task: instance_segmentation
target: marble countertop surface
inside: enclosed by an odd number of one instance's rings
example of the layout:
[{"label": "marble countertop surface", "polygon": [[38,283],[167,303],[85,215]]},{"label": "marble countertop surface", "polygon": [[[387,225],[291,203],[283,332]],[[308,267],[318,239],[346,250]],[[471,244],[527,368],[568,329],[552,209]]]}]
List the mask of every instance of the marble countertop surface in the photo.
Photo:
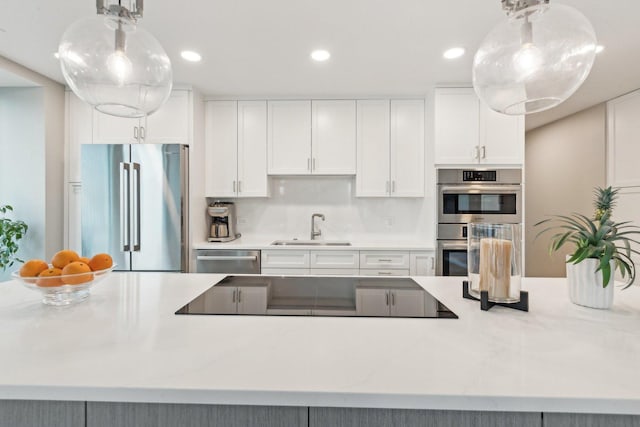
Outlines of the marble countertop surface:
[{"label": "marble countertop surface", "polygon": [[479,303],[461,298],[460,277],[416,277],[416,281],[459,315],[459,319],[362,318],[259,316],[186,316],[173,313],[224,276],[212,274],[147,273],[114,273],[95,286],[88,300],[65,309],[42,305],[39,294],[16,281],[0,282],[0,399],[28,399],[363,407],[411,408],[463,410],[571,412],[640,414],[640,288],[617,289],[612,310],[589,309],[569,303],[564,279],[526,278],[522,287],[530,292],[530,313],[497,307],[482,313]]},{"label": "marble countertop surface", "polygon": [[[422,251],[433,251],[435,248],[432,242],[399,240],[386,239],[374,240],[360,240],[340,239],[340,241],[344,241],[352,243],[348,246],[302,245],[272,245],[272,242],[279,240],[293,240],[293,238],[284,238],[281,236],[263,236],[259,237],[241,237],[235,240],[228,242],[208,242],[204,241],[196,242],[192,245],[192,249],[230,249],[289,250],[354,250],[389,250]],[[308,240],[308,238],[300,239],[298,240]],[[334,239],[328,239],[330,242]]]}]

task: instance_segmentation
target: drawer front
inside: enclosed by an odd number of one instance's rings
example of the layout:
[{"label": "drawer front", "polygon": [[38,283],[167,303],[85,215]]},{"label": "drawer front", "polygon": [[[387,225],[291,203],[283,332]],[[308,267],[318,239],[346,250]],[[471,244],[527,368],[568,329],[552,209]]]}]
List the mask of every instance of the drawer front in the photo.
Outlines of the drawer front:
[{"label": "drawer front", "polygon": [[410,261],[409,252],[395,251],[397,252],[375,251],[360,251],[360,268],[363,269],[410,269]]},{"label": "drawer front", "polygon": [[336,268],[359,269],[359,251],[339,251],[328,250],[324,251],[310,251],[310,268]]},{"label": "drawer front", "polygon": [[280,250],[276,251],[262,250],[262,269],[269,268],[309,268],[309,251],[293,250]]},{"label": "drawer front", "polygon": [[360,269],[360,276],[409,276],[409,269]]},{"label": "drawer front", "polygon": [[329,275],[350,276],[359,276],[359,269],[339,268],[310,268],[310,274],[315,275]]}]

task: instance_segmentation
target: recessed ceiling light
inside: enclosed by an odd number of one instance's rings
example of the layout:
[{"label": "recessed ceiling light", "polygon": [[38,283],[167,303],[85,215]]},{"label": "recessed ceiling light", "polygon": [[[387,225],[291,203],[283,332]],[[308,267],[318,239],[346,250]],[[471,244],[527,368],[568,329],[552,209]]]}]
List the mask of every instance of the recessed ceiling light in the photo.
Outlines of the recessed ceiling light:
[{"label": "recessed ceiling light", "polygon": [[331,53],[326,50],[314,50],[311,54],[311,58],[316,61],[320,62],[325,61],[329,59],[331,55],[329,54]]},{"label": "recessed ceiling light", "polygon": [[181,57],[187,61],[192,62],[197,62],[201,61],[202,57],[198,52],[185,50],[181,52]]},{"label": "recessed ceiling light", "polygon": [[461,47],[455,47],[447,50],[443,53],[443,57],[447,59],[453,59],[458,58],[464,55],[465,51],[465,49]]},{"label": "recessed ceiling light", "polygon": [[602,45],[597,45],[595,50],[596,54],[602,52],[604,50],[604,46]]}]

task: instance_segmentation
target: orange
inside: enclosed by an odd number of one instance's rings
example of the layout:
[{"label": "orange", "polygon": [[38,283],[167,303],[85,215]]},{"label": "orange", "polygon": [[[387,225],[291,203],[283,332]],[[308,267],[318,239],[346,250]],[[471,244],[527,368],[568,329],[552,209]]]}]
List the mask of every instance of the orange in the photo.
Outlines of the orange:
[{"label": "orange", "polygon": [[78,261],[82,262],[88,265],[90,261],[90,258],[82,256],[80,257],[79,257]]},{"label": "orange", "polygon": [[87,264],[77,261],[67,264],[62,270],[62,281],[67,284],[80,284],[88,282],[92,280],[94,276],[90,268]]},{"label": "orange", "polygon": [[43,271],[48,269],[49,265],[45,261],[38,259],[33,259],[26,262],[22,266],[19,271],[19,275],[22,277],[35,277],[39,275]]},{"label": "orange", "polygon": [[109,254],[101,253],[96,255],[92,258],[88,264],[92,271],[97,271],[102,270],[110,268],[113,264],[112,258]]},{"label": "orange", "polygon": [[51,263],[52,263],[54,267],[62,269],[68,264],[72,262],[75,262],[79,260],[79,255],[74,251],[66,249],[67,250],[62,250],[56,253],[52,259]]},{"label": "orange", "polygon": [[50,287],[61,286],[64,284],[60,278],[55,278],[62,275],[62,270],[54,267],[46,269],[40,273],[38,277],[39,277],[36,284],[41,287]]}]

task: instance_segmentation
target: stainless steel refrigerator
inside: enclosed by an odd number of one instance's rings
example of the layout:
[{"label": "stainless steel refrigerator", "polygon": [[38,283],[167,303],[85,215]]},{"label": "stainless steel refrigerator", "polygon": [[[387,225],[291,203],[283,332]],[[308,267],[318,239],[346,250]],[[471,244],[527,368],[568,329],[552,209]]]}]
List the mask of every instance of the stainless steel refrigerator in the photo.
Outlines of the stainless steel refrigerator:
[{"label": "stainless steel refrigerator", "polygon": [[188,177],[188,146],[176,144],[96,144],[82,146],[82,225],[82,253],[89,256],[103,252],[109,253],[117,264],[116,270],[133,271],[187,271]]}]

